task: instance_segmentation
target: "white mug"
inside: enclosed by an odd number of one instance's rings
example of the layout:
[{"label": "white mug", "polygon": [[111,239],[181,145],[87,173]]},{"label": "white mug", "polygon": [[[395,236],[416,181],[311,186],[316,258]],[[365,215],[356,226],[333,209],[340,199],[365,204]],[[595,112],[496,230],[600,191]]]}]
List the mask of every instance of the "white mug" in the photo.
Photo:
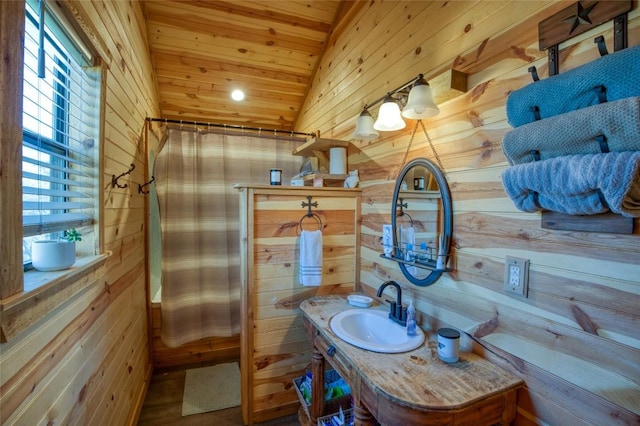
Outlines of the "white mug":
[{"label": "white mug", "polygon": [[438,357],[443,361],[449,363],[454,363],[458,361],[459,357],[459,342],[460,334],[457,330],[450,328],[440,328],[438,331]]}]

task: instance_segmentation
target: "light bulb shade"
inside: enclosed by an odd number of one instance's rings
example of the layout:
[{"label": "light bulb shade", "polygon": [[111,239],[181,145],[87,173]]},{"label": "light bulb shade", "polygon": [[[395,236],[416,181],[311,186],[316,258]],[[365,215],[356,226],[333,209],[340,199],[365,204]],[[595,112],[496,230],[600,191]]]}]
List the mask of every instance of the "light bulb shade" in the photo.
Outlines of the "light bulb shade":
[{"label": "light bulb shade", "polygon": [[374,124],[374,129],[381,131],[393,131],[403,129],[406,125],[400,114],[400,109],[397,103],[390,97],[386,97],[379,110],[377,121]]},{"label": "light bulb shade", "polygon": [[374,128],[374,122],[373,118],[366,108],[359,116],[357,121],[355,130],[351,138],[365,140],[373,140],[379,137],[379,133]]},{"label": "light bulb shade", "polygon": [[409,93],[407,103],[402,112],[403,117],[411,119],[419,119],[432,117],[438,114],[440,110],[434,101],[432,91],[427,82],[423,79],[419,79],[414,85]]}]

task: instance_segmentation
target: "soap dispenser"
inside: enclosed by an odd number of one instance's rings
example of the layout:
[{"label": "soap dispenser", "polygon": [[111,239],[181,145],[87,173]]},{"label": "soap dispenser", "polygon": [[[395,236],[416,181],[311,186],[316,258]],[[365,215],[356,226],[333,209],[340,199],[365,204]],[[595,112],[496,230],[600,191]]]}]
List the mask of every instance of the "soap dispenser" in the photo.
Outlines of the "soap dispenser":
[{"label": "soap dispenser", "polygon": [[406,327],[406,331],[408,336],[413,336],[417,335],[416,327],[417,327],[415,310],[412,299],[410,301],[407,310]]}]

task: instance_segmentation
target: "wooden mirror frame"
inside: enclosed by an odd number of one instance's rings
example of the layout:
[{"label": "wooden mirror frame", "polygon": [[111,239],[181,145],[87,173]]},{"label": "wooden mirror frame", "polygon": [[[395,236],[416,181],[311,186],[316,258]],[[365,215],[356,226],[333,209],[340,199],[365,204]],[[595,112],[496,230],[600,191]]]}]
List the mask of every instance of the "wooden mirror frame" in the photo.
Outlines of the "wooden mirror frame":
[{"label": "wooden mirror frame", "polygon": [[[399,195],[402,188],[402,183],[407,175],[413,167],[420,166],[425,167],[436,179],[441,197],[442,207],[442,223],[436,241],[439,241],[440,235],[443,235],[444,241],[445,253],[450,257],[453,223],[453,215],[451,193],[446,179],[443,172],[438,166],[428,159],[424,158],[416,158],[405,165],[397,178],[393,195],[391,206],[391,219],[392,227],[393,247],[398,247],[397,226],[397,211]],[[402,262],[398,262],[400,269],[407,280],[418,286],[428,286],[436,282],[446,270],[446,263],[451,260],[447,258],[442,269],[437,269],[424,266],[419,266],[423,269],[430,269],[431,273],[421,279],[410,273],[407,265]]]}]

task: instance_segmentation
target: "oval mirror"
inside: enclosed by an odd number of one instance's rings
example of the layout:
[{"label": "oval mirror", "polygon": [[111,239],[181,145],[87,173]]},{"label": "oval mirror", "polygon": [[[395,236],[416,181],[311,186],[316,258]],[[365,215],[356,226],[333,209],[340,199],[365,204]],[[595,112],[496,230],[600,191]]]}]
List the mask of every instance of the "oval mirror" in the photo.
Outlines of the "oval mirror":
[{"label": "oval mirror", "polygon": [[452,201],[449,188],[443,172],[432,162],[425,158],[418,158],[409,162],[401,171],[396,182],[392,201],[391,222],[392,227],[393,249],[387,257],[397,262],[404,276],[412,283],[419,286],[427,286],[432,284],[446,271],[452,270],[447,267],[450,260],[450,251],[453,223]]}]

